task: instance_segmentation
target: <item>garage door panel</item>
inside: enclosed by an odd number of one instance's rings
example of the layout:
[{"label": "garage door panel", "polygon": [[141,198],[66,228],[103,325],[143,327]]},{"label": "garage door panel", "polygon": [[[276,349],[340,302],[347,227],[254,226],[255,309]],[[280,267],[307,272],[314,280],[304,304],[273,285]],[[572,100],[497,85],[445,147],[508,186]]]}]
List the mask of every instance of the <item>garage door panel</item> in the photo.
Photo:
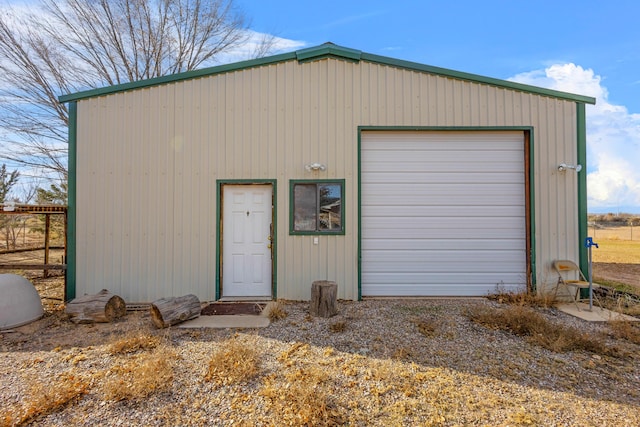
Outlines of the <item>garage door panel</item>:
[{"label": "garage door panel", "polygon": [[498,237],[500,232],[508,230],[518,230],[524,232],[524,225],[519,217],[492,217],[474,218],[470,220],[463,220],[453,217],[404,217],[388,218],[375,216],[377,217],[370,217],[363,229],[367,238],[376,236],[377,231],[388,229],[400,230],[409,229],[416,231],[416,237],[419,237],[419,233],[426,230],[428,233],[432,230],[444,229],[452,233],[456,230],[467,233],[482,232],[487,229],[495,231],[493,237]]},{"label": "garage door panel", "polygon": [[[452,216],[450,206],[426,206],[418,204],[414,205],[405,205],[391,206],[384,204],[379,205],[375,205],[375,209],[371,209],[368,215],[370,218],[377,217],[387,218],[394,215],[404,218],[413,217],[437,217],[448,216],[456,218],[462,221],[473,221],[478,218],[489,217],[522,217],[526,208],[522,205],[508,205],[502,206],[498,209],[494,206],[475,206],[474,209],[460,209]],[[401,212],[402,216],[397,214]]]},{"label": "garage door panel", "polygon": [[361,147],[361,218],[362,292],[363,296],[422,295],[485,295],[499,285],[519,287],[526,283],[526,244],[524,150],[523,132],[363,132]]},{"label": "garage door panel", "polygon": [[459,172],[457,173],[491,172],[515,173],[516,166],[508,160],[512,161],[516,159],[505,159],[504,162],[490,166],[491,159],[495,159],[496,155],[490,156],[483,156],[484,160],[477,158],[476,161],[461,162],[460,160],[452,160],[448,161],[444,159],[437,160],[432,158],[431,161],[426,160],[406,159],[406,161],[394,163],[385,161],[384,156],[381,156],[380,161],[374,162],[369,162],[365,168],[363,164],[362,172],[378,171],[383,172],[397,172],[399,167],[403,172],[412,173],[420,173],[426,171],[433,173]]},{"label": "garage door panel", "polygon": [[525,287],[524,277],[520,275],[496,275],[490,274],[458,275],[453,277],[440,274],[418,275],[412,273],[407,281],[402,281],[402,277],[364,276],[362,281],[366,280],[371,283],[366,296],[424,296],[424,283],[432,283],[429,287],[429,296],[484,296],[499,289],[505,291],[519,291]]},{"label": "garage door panel", "polygon": [[[450,185],[473,184],[503,184],[506,179],[514,179],[513,175],[505,176],[505,172],[499,172],[495,171],[487,172],[477,172],[467,171],[463,173],[453,173],[449,171],[437,173],[429,173],[419,172],[413,173],[391,171],[387,172],[362,172],[362,180],[372,185],[377,184],[391,185],[420,184],[424,184],[437,185],[446,182]],[[524,183],[524,176],[518,175],[517,179],[515,183]]]},{"label": "garage door panel", "polygon": [[505,250],[514,251],[522,249],[521,241],[517,239],[475,238],[459,238],[457,239],[448,237],[439,239],[431,237],[425,239],[410,237],[403,239],[396,237],[383,237],[376,239],[371,238],[363,239],[361,243],[363,251],[384,250],[407,250],[411,251],[422,250],[438,250],[442,251],[451,250],[459,250],[462,246],[467,250],[477,251],[484,250]]},{"label": "garage door panel", "polygon": [[466,152],[471,151],[512,151],[521,152],[520,147],[521,137],[515,134],[499,136],[495,133],[483,139],[478,133],[471,133],[469,138],[462,136],[459,138],[452,137],[451,134],[444,136],[446,140],[431,139],[429,146],[424,145],[424,132],[416,133],[414,139],[407,135],[402,136],[402,141],[397,138],[397,133],[391,134],[387,137],[375,136],[371,133],[366,136],[367,140],[367,149],[371,151],[385,151],[394,153],[398,152],[407,151],[415,152],[416,151],[436,151],[457,152],[462,151]]},{"label": "garage door panel", "polygon": [[[513,183],[503,184],[474,184],[466,185],[444,184],[437,185],[421,184],[407,184],[403,185],[383,184],[375,184],[368,187],[369,191],[375,191],[362,196],[362,204],[369,206],[374,205],[395,206],[405,204],[409,204],[425,206],[448,206],[448,205],[473,207],[478,206],[513,205],[515,197],[520,198],[523,184]],[[429,205],[425,205],[423,198],[429,198]],[[523,199],[518,205],[524,205]]]},{"label": "garage door panel", "polygon": [[[364,264],[368,273],[386,272],[385,263],[392,262],[397,269],[403,273],[422,272],[448,272],[454,274],[464,273],[503,272],[518,272],[525,253],[512,251],[508,253],[504,251],[483,252],[471,254],[458,253],[452,254],[450,258],[446,258],[446,253],[439,257],[437,253],[417,251],[412,254],[405,254],[401,257],[400,250],[391,256],[382,252],[373,252],[367,262],[371,265]],[[474,261],[460,262],[463,256],[467,256]],[[500,265],[494,262],[497,257],[502,257]]]},{"label": "garage door panel", "polygon": [[489,285],[492,287],[487,289],[492,290],[499,284],[512,285],[519,286],[524,284],[524,276],[519,273],[508,273],[481,272],[453,274],[440,272],[428,273],[422,273],[418,274],[414,273],[368,273],[362,277],[367,279],[373,284],[377,285],[398,283],[400,285],[413,285],[418,286],[427,283],[432,283],[438,286],[477,286]]}]

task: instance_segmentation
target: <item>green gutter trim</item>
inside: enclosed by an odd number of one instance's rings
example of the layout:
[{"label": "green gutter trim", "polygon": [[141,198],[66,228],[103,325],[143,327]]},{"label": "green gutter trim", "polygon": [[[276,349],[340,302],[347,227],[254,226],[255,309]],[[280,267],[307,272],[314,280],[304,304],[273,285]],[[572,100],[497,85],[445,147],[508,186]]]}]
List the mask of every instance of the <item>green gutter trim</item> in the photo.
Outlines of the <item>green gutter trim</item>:
[{"label": "green gutter trim", "polygon": [[175,74],[144,80],[109,86],[101,88],[88,90],[60,96],[58,100],[62,103],[106,95],[116,93],[166,84],[224,73],[242,70],[296,59],[296,52],[292,52],[264,58],[251,60],[211,67]]},{"label": "green gutter trim", "polygon": [[66,258],[67,268],[65,274],[66,276],[65,301],[70,301],[76,297],[76,256],[77,250],[76,233],[77,183],[77,103],[72,101],[69,105],[68,138],[68,188],[67,235],[67,260]]},{"label": "green gutter trim", "polygon": [[588,250],[584,245],[585,240],[588,232],[587,225],[587,175],[586,122],[586,111],[585,104],[580,103],[576,103],[577,129],[577,154],[578,164],[583,165],[583,170],[577,174],[578,180],[578,214],[579,250],[580,268],[587,279],[588,277]]},{"label": "green gutter trim", "polygon": [[216,243],[216,258],[215,262],[216,270],[215,275],[215,301],[221,299],[221,263],[222,257],[221,246],[222,236],[221,232],[222,220],[222,187],[225,185],[232,185],[237,184],[241,185],[260,184],[271,184],[273,205],[272,212],[273,235],[271,243],[273,256],[272,263],[272,299],[277,301],[277,238],[278,234],[277,225],[277,179],[220,179],[216,181]]},{"label": "green gutter trim", "polygon": [[230,72],[295,60],[302,62],[327,58],[334,58],[357,62],[364,61],[416,71],[439,75],[450,78],[458,79],[562,99],[591,104],[595,104],[595,98],[527,85],[519,83],[431,66],[423,64],[366,53],[354,49],[338,46],[331,43],[326,43],[322,45],[268,57],[201,69],[162,77],[88,90],[60,96],[58,101],[63,103],[137,89]]}]

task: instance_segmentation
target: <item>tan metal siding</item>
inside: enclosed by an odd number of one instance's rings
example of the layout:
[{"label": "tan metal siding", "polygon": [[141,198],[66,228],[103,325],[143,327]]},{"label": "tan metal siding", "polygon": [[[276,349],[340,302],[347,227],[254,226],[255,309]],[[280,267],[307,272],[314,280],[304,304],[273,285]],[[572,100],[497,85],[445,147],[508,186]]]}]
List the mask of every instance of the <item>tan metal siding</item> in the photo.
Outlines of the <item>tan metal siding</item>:
[{"label": "tan metal siding", "polygon": [[[357,126],[491,127],[500,126],[532,126],[534,153],[535,235],[538,282],[551,280],[549,264],[556,257],[577,259],[579,242],[576,173],[559,174],[556,169],[559,162],[576,163],[576,103],[371,63],[327,59],[305,63],[291,61],[78,101],[78,227],[77,294],[108,288],[120,293],[129,301],[147,301],[164,296],[195,293],[202,299],[214,299],[216,242],[216,180],[277,179],[277,281],[279,298],[308,299],[312,280],[327,279],[339,282],[339,298],[357,299],[357,196]],[[345,178],[345,236],[320,236],[319,246],[313,245],[311,236],[289,236],[289,179]],[[328,165],[325,172],[306,173],[304,164],[315,160]]]}]

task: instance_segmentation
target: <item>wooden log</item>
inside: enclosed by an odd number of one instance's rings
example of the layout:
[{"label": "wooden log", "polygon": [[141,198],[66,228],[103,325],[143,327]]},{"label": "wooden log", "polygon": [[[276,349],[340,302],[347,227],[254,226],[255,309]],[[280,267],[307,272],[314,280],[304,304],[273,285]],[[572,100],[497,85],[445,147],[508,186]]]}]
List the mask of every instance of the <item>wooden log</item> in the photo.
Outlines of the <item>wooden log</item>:
[{"label": "wooden log", "polygon": [[107,323],[126,315],[126,302],[120,297],[110,293],[108,290],[104,289],[95,295],[86,295],[75,299],[67,303],[65,312],[70,316],[70,320],[75,323]]},{"label": "wooden log", "polygon": [[197,296],[190,294],[185,296],[179,297],[163,298],[155,301],[151,304],[150,309],[151,317],[154,324],[157,328],[165,328],[200,316],[201,312],[201,305]]},{"label": "wooden log", "polygon": [[313,316],[317,316],[327,318],[337,314],[337,284],[332,281],[321,280],[312,282],[310,312]]}]

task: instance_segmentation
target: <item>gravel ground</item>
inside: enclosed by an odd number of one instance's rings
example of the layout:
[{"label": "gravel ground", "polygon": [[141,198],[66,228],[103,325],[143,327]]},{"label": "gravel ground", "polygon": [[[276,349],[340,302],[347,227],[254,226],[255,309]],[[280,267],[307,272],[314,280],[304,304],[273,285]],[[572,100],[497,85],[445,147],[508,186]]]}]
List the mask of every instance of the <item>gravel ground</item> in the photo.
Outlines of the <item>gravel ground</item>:
[{"label": "gravel ground", "polygon": [[[504,305],[484,299],[405,300],[339,301],[339,314],[329,319],[310,317],[307,303],[283,302],[287,317],[273,322],[268,328],[246,330],[178,329],[155,330],[147,313],[132,313],[111,324],[73,325],[59,313],[0,336],[0,425],[14,425],[28,413],[33,426],[207,425],[439,425],[640,426],[640,345],[611,337],[609,324],[584,322],[553,309],[537,309],[546,319],[559,325],[574,326],[595,337],[605,333],[608,346],[621,348],[623,356],[615,357],[582,351],[554,353],[509,332],[490,329],[470,321],[466,313],[479,307],[503,309]],[[238,380],[220,375],[205,379],[212,359],[221,365],[233,355],[218,356],[231,341],[257,356],[254,373]],[[128,352],[113,352],[113,342],[133,334],[153,338],[162,344]],[[132,387],[123,374],[143,373],[145,356],[153,356],[166,362],[168,367],[157,366],[137,380],[146,392],[124,393]],[[61,384],[80,390],[75,398],[59,401],[55,391],[63,388]],[[40,407],[56,401],[49,410],[41,411]],[[234,361],[239,370],[243,361]]]}]

